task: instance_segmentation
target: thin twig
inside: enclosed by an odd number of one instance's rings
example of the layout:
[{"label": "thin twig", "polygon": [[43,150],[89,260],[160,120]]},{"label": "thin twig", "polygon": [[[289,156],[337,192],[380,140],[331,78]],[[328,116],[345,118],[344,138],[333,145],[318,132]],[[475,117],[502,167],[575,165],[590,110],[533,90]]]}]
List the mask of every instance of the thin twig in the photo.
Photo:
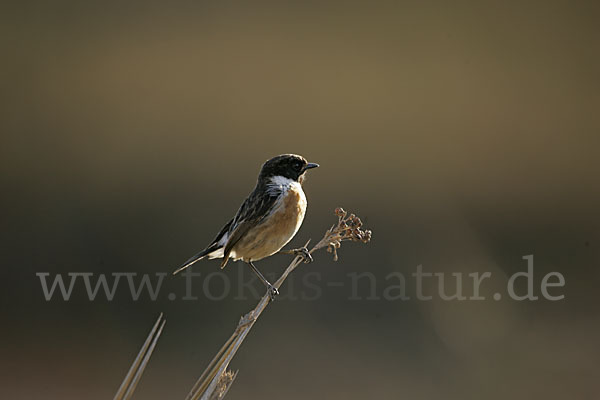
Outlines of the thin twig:
[{"label": "thin twig", "polygon": [[166,321],[161,313],[149,334],[146,340],[132,364],[128,372],[113,399],[114,400],[129,400],[133,394],[146,367],[153,352],[157,342],[163,330]]},{"label": "thin twig", "polygon": [[[222,347],[190,391],[185,400],[209,400],[222,399],[229,389],[236,375],[227,369],[231,361],[257,320],[270,302],[270,296],[268,291],[261,299],[254,309],[241,318],[233,334]],[[336,208],[335,213],[338,217],[338,223],[327,230],[324,236],[309,252],[310,254],[319,249],[327,247],[328,251],[334,253],[334,260],[337,260],[337,250],[340,246],[342,241],[348,240],[369,242],[371,238],[371,231],[361,229],[363,223],[353,214],[348,215],[342,208]],[[296,256],[292,261],[278,280],[273,284],[278,290],[288,277],[302,262],[302,256]],[[310,240],[306,242],[305,247],[309,244]]]}]

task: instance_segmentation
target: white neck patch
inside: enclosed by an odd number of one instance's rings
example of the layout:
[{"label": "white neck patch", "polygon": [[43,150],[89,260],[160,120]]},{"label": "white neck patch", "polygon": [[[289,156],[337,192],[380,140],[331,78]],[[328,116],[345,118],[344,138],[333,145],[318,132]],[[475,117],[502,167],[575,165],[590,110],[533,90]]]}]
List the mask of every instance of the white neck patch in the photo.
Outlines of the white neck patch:
[{"label": "white neck patch", "polygon": [[270,194],[275,194],[277,195],[283,193],[292,188],[299,188],[301,191],[301,185],[296,181],[286,177],[282,176],[275,176],[269,179],[271,180],[267,184],[267,192]]}]

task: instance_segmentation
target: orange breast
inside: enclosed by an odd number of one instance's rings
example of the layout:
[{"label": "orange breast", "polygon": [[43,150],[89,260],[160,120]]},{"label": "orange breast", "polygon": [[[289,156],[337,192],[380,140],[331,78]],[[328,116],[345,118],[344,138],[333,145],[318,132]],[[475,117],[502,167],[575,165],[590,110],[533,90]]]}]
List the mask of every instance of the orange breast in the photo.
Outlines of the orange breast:
[{"label": "orange breast", "polygon": [[301,188],[292,188],[287,191],[285,196],[279,202],[272,214],[261,223],[252,229],[233,247],[234,259],[242,259],[246,261],[255,261],[269,256],[277,252],[291,240],[297,232],[303,221],[306,209],[306,200]]}]

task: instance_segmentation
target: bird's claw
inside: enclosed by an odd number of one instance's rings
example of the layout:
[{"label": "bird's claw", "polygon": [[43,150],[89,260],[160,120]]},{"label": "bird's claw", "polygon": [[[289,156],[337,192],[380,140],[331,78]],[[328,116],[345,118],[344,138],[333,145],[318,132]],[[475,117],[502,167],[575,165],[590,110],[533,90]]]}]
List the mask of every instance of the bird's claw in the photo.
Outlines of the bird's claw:
[{"label": "bird's claw", "polygon": [[271,301],[275,300],[276,296],[280,295],[279,294],[279,290],[275,287],[276,286],[270,285],[268,287],[268,293]]},{"label": "bird's claw", "polygon": [[303,248],[294,249],[293,251],[296,256],[300,256],[303,260],[304,263],[309,263],[313,261],[313,258],[309,251],[306,247],[301,247]]}]

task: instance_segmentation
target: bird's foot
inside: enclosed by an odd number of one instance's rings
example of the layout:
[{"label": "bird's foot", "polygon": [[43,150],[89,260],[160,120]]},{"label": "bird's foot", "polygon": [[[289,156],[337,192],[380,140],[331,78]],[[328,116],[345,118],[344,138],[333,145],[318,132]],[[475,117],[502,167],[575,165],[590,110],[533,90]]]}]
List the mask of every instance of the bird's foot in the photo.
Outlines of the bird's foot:
[{"label": "bird's foot", "polygon": [[277,296],[279,295],[279,291],[276,287],[272,285],[268,285],[268,293],[271,301],[274,301],[276,297]]},{"label": "bird's foot", "polygon": [[304,263],[309,263],[313,261],[313,260],[312,256],[306,246],[301,248],[291,250],[294,255],[296,256],[300,256],[302,259]]}]

